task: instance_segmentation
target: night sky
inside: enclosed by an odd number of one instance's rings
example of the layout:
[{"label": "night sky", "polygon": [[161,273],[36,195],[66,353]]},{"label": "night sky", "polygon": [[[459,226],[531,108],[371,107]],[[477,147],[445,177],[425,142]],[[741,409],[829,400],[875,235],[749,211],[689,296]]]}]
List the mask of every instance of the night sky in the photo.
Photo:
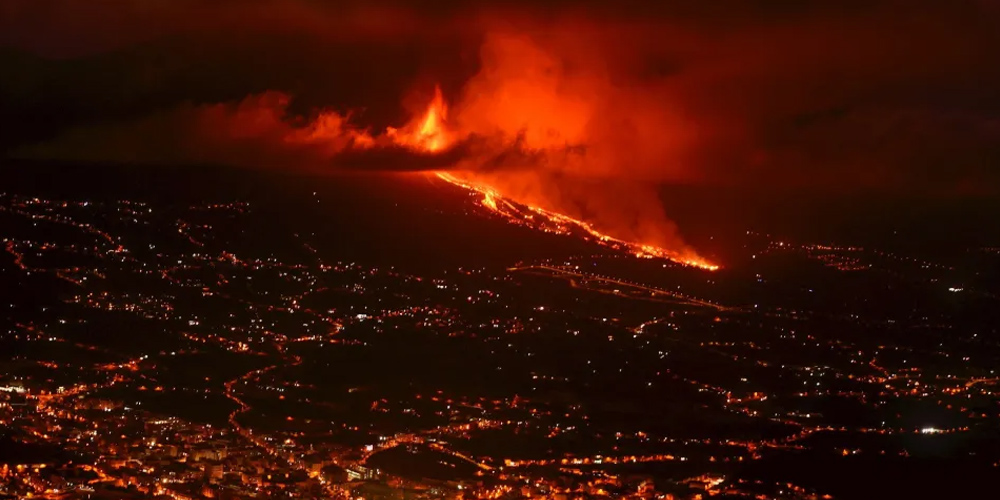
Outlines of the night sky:
[{"label": "night sky", "polygon": [[[613,149],[642,152],[587,168],[587,178],[625,178],[646,182],[758,187],[779,186],[836,190],[871,189],[943,195],[991,195],[1000,185],[1000,70],[994,59],[1000,48],[1000,3],[993,1],[907,1],[527,2],[392,2],[151,0],[147,1],[8,0],[0,4],[0,147],[8,157],[146,163],[226,164],[291,168],[313,160],[266,144],[249,150],[225,139],[205,138],[206,130],[242,127],[248,118],[241,110],[271,99],[273,127],[294,127],[328,108],[350,116],[356,126],[378,130],[406,122],[438,83],[448,101],[468,109],[470,93],[483,92],[476,84],[497,33],[526,39],[558,65],[554,94],[595,97],[587,123],[607,119],[606,126],[589,126],[576,145],[613,144]],[[426,165],[388,154],[361,163],[365,168],[418,169]],[[574,84],[597,79],[602,85],[593,89]],[[499,65],[516,67],[517,53]],[[569,113],[563,104],[550,113]]]}]

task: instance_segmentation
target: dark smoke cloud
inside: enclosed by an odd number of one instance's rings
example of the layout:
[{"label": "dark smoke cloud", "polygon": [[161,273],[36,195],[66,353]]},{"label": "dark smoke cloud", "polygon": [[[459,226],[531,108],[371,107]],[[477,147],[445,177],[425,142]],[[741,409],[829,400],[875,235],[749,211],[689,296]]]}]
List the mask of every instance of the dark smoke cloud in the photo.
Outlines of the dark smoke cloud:
[{"label": "dark smoke cloud", "polygon": [[[809,186],[825,189],[879,188],[924,191],[995,190],[1000,184],[1000,94],[1000,70],[993,60],[1000,49],[1000,11],[992,1],[702,2],[436,2],[428,8],[424,2],[222,1],[193,0],[141,1],[10,0],[0,3],[0,61],[5,77],[0,84],[0,118],[9,134],[0,145],[16,155],[102,160],[245,164],[255,166],[333,165],[349,168],[422,169],[475,160],[485,175],[531,170],[543,187],[524,181],[524,189],[560,188],[545,195],[607,206],[636,186],[666,182],[764,186]],[[409,98],[414,88],[425,90],[440,82],[459,119],[475,131],[475,138],[443,157],[416,157],[397,148],[337,155],[315,144],[289,144],[278,137],[303,127],[324,108],[351,116],[351,130],[377,132],[403,123],[426,99]],[[543,124],[559,125],[574,141],[540,147],[536,129],[520,127],[517,116],[503,124],[505,140],[473,117],[489,111],[499,88],[488,73],[491,68],[509,72],[507,41],[520,40],[549,60],[534,68],[559,73],[550,90],[562,99],[559,107],[536,106]],[[266,126],[248,136],[218,131],[240,129],[240,107],[275,93],[292,98],[279,106],[263,103]],[[608,186],[601,196],[573,196],[576,189],[590,193],[594,184]],[[583,106],[572,105],[583,96],[594,98]]]}]

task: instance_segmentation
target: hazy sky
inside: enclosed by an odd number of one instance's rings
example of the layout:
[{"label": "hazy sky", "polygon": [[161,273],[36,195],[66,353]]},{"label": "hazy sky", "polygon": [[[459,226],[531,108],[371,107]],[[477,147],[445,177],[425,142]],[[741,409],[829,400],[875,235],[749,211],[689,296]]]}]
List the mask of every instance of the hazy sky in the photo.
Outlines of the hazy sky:
[{"label": "hazy sky", "polygon": [[[241,163],[248,159],[240,145],[198,136],[201,130],[247,120],[246,106],[266,104],[262,127],[296,127],[322,109],[338,110],[359,127],[379,130],[406,122],[436,82],[463,122],[480,133],[492,127],[508,132],[530,119],[529,133],[559,128],[558,136],[601,160],[555,167],[551,157],[544,161],[547,174],[621,178],[644,182],[802,186],[848,190],[857,187],[942,193],[993,193],[1000,184],[1000,10],[995,1],[867,1],[483,2],[340,2],[313,0],[91,0],[6,0],[0,3],[0,147],[10,155],[114,160]],[[285,167],[303,159],[300,153],[253,151],[251,156]],[[528,118],[495,107],[513,94],[516,105],[533,109]],[[484,122],[483,116],[502,116],[501,123]],[[386,162],[406,161],[389,155]]]}]

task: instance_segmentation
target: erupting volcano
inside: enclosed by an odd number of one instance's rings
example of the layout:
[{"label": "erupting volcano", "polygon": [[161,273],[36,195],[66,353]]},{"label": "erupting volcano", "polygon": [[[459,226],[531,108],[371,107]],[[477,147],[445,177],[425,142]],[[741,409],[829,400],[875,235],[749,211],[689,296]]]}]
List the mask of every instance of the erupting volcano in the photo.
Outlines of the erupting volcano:
[{"label": "erupting volcano", "polygon": [[[539,230],[561,234],[579,234],[595,242],[632,253],[638,257],[649,258],[662,258],[686,265],[713,271],[719,267],[707,261],[682,244],[680,249],[665,248],[644,242],[629,241],[598,230],[590,223],[544,207],[539,203],[507,195],[492,185],[476,181],[474,175],[462,170],[433,172],[438,178],[454,185],[482,195],[481,206],[513,223]],[[448,108],[442,96],[440,88],[436,86],[433,98],[425,112],[401,129],[389,128],[386,134],[396,144],[419,152],[432,154],[440,153],[456,146],[456,137],[461,136],[447,126]]]},{"label": "erupting volcano", "polygon": [[[390,112],[361,125],[365,102],[345,112],[320,106],[307,120],[290,110],[293,96],[276,90],[250,95],[237,102],[185,106],[119,125],[111,124],[79,129],[38,150],[47,158],[136,163],[209,165],[218,164],[265,168],[291,168],[324,171],[340,169],[426,172],[482,196],[482,206],[505,219],[540,230],[573,234],[641,256],[654,256],[705,269],[717,268],[684,242],[676,225],[666,216],[659,191],[664,185],[695,182],[704,170],[696,160],[703,149],[722,150],[709,128],[682,105],[687,96],[667,79],[650,77],[641,62],[621,55],[640,46],[642,39],[586,23],[570,23],[549,29],[489,25],[480,46],[478,65],[446,89],[434,88],[433,94],[407,100],[409,114],[401,117]],[[434,81],[447,77],[447,68],[427,75]]]}]

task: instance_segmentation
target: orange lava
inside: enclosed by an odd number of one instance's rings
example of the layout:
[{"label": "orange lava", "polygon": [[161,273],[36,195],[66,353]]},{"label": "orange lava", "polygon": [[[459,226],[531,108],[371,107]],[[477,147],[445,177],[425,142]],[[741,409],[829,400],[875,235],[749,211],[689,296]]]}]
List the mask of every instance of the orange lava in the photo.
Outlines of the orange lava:
[{"label": "orange lava", "polygon": [[[491,211],[506,218],[509,222],[559,234],[570,234],[576,230],[582,231],[594,241],[600,244],[627,251],[641,258],[663,258],[681,264],[711,271],[717,270],[719,266],[711,263],[695,255],[686,255],[655,246],[625,241],[596,230],[587,222],[531,205],[524,205],[506,198],[496,190],[486,185],[474,183],[461,179],[451,173],[438,171],[434,173],[437,177],[451,184],[482,194],[482,205]],[[525,210],[520,209],[518,205],[523,206]]]}]

